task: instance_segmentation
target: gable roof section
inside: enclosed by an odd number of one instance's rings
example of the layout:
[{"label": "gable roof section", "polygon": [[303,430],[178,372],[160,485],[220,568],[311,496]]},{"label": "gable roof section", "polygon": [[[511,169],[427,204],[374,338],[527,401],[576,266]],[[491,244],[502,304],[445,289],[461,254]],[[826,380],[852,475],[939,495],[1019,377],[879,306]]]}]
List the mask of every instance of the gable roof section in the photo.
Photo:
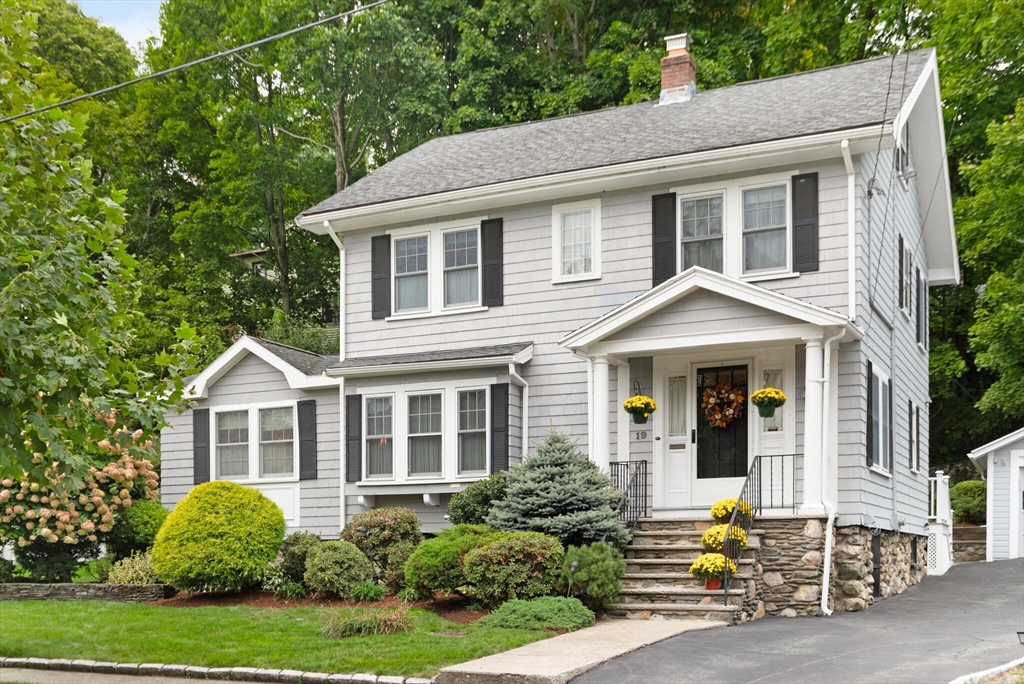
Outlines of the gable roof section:
[{"label": "gable roof section", "polygon": [[198,375],[194,377],[186,389],[186,396],[193,398],[206,398],[210,387],[247,355],[252,354],[258,357],[281,372],[292,389],[312,389],[338,386],[338,380],[326,376],[322,373],[328,364],[337,360],[336,356],[327,356],[250,336],[242,336]]},{"label": "gable roof section", "polygon": [[706,290],[746,302],[809,324],[821,326],[846,326],[849,320],[843,315],[749,283],[698,267],[693,267],[563,337],[559,342],[561,346],[572,349],[579,349],[604,339],[674,302],[698,290]]},{"label": "gable roof section", "polygon": [[930,48],[897,56],[885,56],[828,68],[748,82],[702,92],[689,102],[660,107],[651,102],[435,138],[396,158],[349,187],[300,214],[296,222],[317,231],[321,214],[519,180],[634,162],[885,124],[900,110],[934,53]]},{"label": "gable roof section", "polygon": [[470,348],[353,358],[331,365],[327,370],[328,375],[344,377],[375,375],[385,375],[391,373],[421,372],[445,369],[457,369],[493,366],[514,363],[519,364],[528,362],[532,358],[533,342],[517,342],[507,344]]},{"label": "gable roof section", "polygon": [[974,461],[976,466],[984,472],[987,455],[1019,440],[1024,440],[1024,428],[1021,428],[989,443],[979,447],[968,453],[968,457]]}]

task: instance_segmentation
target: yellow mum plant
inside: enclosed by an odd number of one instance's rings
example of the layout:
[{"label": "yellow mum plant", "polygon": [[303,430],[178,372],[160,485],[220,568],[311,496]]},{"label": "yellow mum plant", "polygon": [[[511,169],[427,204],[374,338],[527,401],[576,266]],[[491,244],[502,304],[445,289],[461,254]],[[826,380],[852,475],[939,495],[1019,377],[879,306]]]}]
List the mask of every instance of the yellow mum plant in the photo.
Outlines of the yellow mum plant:
[{"label": "yellow mum plant", "polygon": [[623,407],[629,414],[641,414],[645,417],[648,416],[657,409],[656,403],[652,398],[642,395],[637,395],[629,398],[623,403]]},{"label": "yellow mum plant", "polygon": [[783,406],[788,398],[781,389],[767,387],[756,391],[750,395],[750,399],[751,403],[757,406],[769,406],[774,408]]},{"label": "yellow mum plant", "polygon": [[[738,498],[727,498],[718,501],[712,506],[710,512],[712,517],[716,523],[723,524],[729,523],[733,512],[737,505]],[[752,508],[749,502],[741,501],[739,507],[740,509],[736,519],[736,523],[747,522],[752,518]]]},{"label": "yellow mum plant", "polygon": [[724,579],[727,566],[731,574],[736,573],[736,566],[734,562],[723,555],[719,553],[705,553],[698,557],[688,570],[696,579],[704,581],[715,579]]},{"label": "yellow mum plant", "polygon": [[[721,553],[723,550],[727,524],[721,524],[710,527],[702,536],[701,543],[704,551],[711,553]],[[746,549],[747,541],[747,535],[744,529],[740,527],[734,526],[729,529],[729,538],[738,543],[739,549]]]}]

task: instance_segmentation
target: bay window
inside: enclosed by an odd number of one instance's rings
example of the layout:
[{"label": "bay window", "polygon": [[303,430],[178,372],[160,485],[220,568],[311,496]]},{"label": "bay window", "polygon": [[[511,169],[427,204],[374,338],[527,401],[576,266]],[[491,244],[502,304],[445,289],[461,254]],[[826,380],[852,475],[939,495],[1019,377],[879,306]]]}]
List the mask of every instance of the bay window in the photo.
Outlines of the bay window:
[{"label": "bay window", "polygon": [[721,273],[723,269],[723,196],[719,194],[701,198],[683,199],[681,203],[681,236],[682,266],[683,270],[697,266]]},{"label": "bay window", "polygon": [[743,273],[773,270],[779,270],[787,268],[787,255],[788,251],[786,185],[752,189],[743,191]]},{"label": "bay window", "polygon": [[440,476],[442,471],[442,394],[427,394],[425,395],[413,395],[408,397],[408,475],[413,476]]},{"label": "bay window", "polygon": [[486,448],[487,444],[486,431],[487,426],[486,413],[486,404],[487,394],[485,390],[472,390],[458,392],[459,411],[458,438],[458,474],[486,472],[487,466]]},{"label": "bay window", "polygon": [[366,444],[367,464],[366,473],[369,478],[380,477],[391,477],[393,473],[393,460],[392,417],[393,401],[391,397],[368,397],[366,401]]}]

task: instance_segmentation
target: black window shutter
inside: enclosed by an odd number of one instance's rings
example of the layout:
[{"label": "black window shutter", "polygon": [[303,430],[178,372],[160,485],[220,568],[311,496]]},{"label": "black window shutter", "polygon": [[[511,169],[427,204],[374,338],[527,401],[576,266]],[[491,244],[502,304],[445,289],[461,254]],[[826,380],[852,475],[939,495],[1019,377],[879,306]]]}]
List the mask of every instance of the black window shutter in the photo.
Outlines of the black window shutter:
[{"label": "black window shutter", "polygon": [[299,441],[299,480],[317,479],[317,447],[316,402],[312,399],[297,401]]},{"label": "black window shutter", "polygon": [[915,440],[915,451],[914,455],[915,465],[915,469],[920,469],[921,438],[920,417],[920,407],[915,407],[915,420],[914,424]]},{"label": "black window shutter", "polygon": [[917,326],[917,343],[923,343],[923,318],[922,293],[923,291],[919,268],[915,269],[915,274],[917,297],[916,328]]},{"label": "black window shutter", "polygon": [[210,481],[210,410],[206,408],[195,408],[193,412],[193,457],[194,485]]},{"label": "black window shutter", "polygon": [[490,390],[491,396],[491,473],[509,469],[509,387],[508,383],[491,384]]},{"label": "black window shutter", "polygon": [[391,315],[391,239],[389,235],[373,236],[371,241],[372,297],[372,319],[383,319]]},{"label": "black window shutter", "polygon": [[676,193],[667,193],[652,196],[652,287],[656,287],[676,275],[677,259],[676,250]]},{"label": "black window shutter", "polygon": [[361,432],[362,422],[362,395],[346,395],[346,482],[357,482],[361,480],[362,472],[361,450],[362,442]]},{"label": "black window shutter", "polygon": [[818,210],[818,175],[816,172],[792,177],[792,190],[793,256],[793,271],[798,272],[818,271],[819,267],[819,255],[818,232],[819,223]]},{"label": "black window shutter", "polygon": [[905,257],[904,242],[902,235],[900,235],[898,241],[898,259],[899,269],[898,274],[899,306],[907,309],[909,302],[905,301],[906,297],[905,286],[904,282],[905,276],[905,265],[904,261]]},{"label": "black window shutter", "polygon": [[873,463],[874,426],[873,422],[874,396],[874,380],[872,363],[869,359],[867,363],[867,380],[868,384],[867,401],[867,464],[870,468]]},{"label": "black window shutter", "polygon": [[483,306],[503,306],[503,218],[498,218],[482,220],[480,230],[481,235],[482,297],[481,302]]},{"label": "black window shutter", "polygon": [[912,470],[915,466],[914,461],[914,427],[915,411],[913,401],[908,399],[908,439],[909,461],[909,466]]}]

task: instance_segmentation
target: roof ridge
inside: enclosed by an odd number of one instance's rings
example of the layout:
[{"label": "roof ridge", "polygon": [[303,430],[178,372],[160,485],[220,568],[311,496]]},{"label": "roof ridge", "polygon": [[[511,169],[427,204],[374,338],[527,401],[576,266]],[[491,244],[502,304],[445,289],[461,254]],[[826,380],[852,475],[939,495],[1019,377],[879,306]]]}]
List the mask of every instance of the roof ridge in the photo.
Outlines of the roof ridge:
[{"label": "roof ridge", "polygon": [[322,354],[309,350],[300,348],[253,335],[244,335],[260,343],[265,343],[315,356],[319,358],[326,358],[338,355]]}]

